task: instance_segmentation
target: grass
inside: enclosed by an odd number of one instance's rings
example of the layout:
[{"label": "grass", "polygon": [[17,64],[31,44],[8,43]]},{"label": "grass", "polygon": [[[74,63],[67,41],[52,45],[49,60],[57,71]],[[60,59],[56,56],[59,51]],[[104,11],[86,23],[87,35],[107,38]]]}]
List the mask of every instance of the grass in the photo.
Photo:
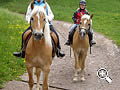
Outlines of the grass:
[{"label": "grass", "polygon": [[[87,2],[87,7],[88,11],[92,14],[94,14],[93,23],[93,29],[96,31],[101,33],[105,35],[110,39],[114,40],[117,45],[120,46],[120,38],[119,40],[120,34],[120,30],[119,32],[120,26],[120,9],[120,0],[102,0],[86,0]],[[58,20],[68,21],[69,22],[73,22],[72,19],[73,14],[75,10],[79,7],[79,1],[81,0],[74,0],[76,1],[70,0],[46,0],[50,5],[55,16],[55,19]],[[29,3],[32,0],[0,0],[0,7],[7,8],[12,11],[26,14],[27,7]]]},{"label": "grass", "polygon": [[[13,13],[12,13],[7,10],[1,9],[0,7],[0,39],[1,37],[0,42],[0,88],[2,88],[6,82],[14,79],[19,79],[19,75],[22,75],[24,73],[25,69],[24,61],[25,60],[16,58],[11,54],[15,51],[18,51],[20,49],[21,41],[20,43],[21,39],[21,34],[26,27],[24,26],[25,24],[23,16]],[[26,25],[27,27],[27,24]]]},{"label": "grass", "polygon": [[[94,14],[93,21],[93,29],[97,32],[99,32],[103,34],[109,38],[110,39],[114,40],[117,45],[120,46],[120,7],[119,3],[120,5],[120,0],[113,0],[115,1],[111,0],[86,0],[87,2],[87,7],[88,11],[92,14]],[[55,19],[60,20],[69,21],[67,22],[72,22],[72,19],[71,19],[74,12],[78,7],[79,1],[81,0],[74,0],[76,1],[69,0],[65,0],[61,2],[61,0],[50,0],[47,2],[49,2],[52,9],[55,15]]]},{"label": "grass", "polygon": [[20,13],[25,14],[29,3],[31,0],[0,0],[0,7],[8,9],[11,11],[17,12]]},{"label": "grass", "polygon": [[[12,56],[12,52],[17,51],[20,49],[21,41],[21,35],[22,33],[25,29],[27,25],[25,22],[24,17],[23,15],[18,15],[20,14],[12,13],[15,12],[25,14],[29,3],[32,0],[0,0],[0,33],[1,37],[0,42],[0,81],[0,87],[4,87],[3,86],[2,84],[9,80],[12,80],[23,74],[25,69],[24,62],[24,60],[19,59]],[[88,11],[92,14],[94,14],[93,23],[93,29],[96,31],[101,33],[105,35],[110,39],[114,40],[117,45],[120,46],[120,4],[120,0],[86,0],[87,2],[87,7]],[[46,0],[50,5],[53,12],[56,20],[61,20],[71,22],[73,23],[72,18],[73,14],[78,7],[79,5],[79,1],[81,0]],[[12,12],[8,12],[11,11],[13,11]],[[6,9],[1,9],[4,8]]]}]

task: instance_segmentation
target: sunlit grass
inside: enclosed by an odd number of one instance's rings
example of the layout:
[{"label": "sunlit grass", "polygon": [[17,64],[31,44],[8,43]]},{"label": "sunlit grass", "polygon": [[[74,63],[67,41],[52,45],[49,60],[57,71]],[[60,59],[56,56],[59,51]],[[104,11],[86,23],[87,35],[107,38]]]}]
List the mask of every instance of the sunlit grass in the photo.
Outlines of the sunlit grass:
[{"label": "sunlit grass", "polygon": [[[120,46],[120,28],[120,0],[90,0],[86,0],[87,2],[87,7],[88,11],[92,14],[94,14],[93,23],[93,29],[98,32],[102,33],[108,37],[110,39],[114,40],[116,44]],[[55,16],[56,21],[57,20],[61,20],[71,22],[73,23],[72,18],[73,14],[75,11],[79,6],[79,1],[81,0],[45,0],[49,3],[52,10]],[[31,0],[0,0],[0,7],[3,7],[15,12],[24,13],[25,15],[27,8],[27,7]]]},{"label": "sunlit grass", "polygon": [[18,51],[20,50],[21,40],[21,35],[24,30],[25,30],[28,25],[29,24],[26,24],[23,16],[9,12],[8,10],[0,9],[0,39],[1,37],[0,42],[0,88],[4,87],[3,86],[3,82],[4,83],[7,81],[15,79],[19,79],[19,75],[22,75],[24,73],[25,69],[24,61],[23,59],[19,59],[13,56],[12,54],[14,51]]}]

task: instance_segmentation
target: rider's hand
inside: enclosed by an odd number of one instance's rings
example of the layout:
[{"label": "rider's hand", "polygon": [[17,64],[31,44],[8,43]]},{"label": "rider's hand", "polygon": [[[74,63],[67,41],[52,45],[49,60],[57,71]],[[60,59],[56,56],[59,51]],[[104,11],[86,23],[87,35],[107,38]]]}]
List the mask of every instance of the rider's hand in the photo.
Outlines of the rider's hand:
[{"label": "rider's hand", "polygon": [[79,19],[77,19],[76,22],[79,22]]}]

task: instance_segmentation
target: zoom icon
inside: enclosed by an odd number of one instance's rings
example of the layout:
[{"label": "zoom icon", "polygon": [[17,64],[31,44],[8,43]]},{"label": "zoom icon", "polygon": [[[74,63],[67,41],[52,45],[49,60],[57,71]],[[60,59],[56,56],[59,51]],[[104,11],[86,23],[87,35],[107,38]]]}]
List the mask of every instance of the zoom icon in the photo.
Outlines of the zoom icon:
[{"label": "zoom icon", "polygon": [[101,79],[105,79],[108,83],[112,83],[112,79],[108,76],[108,70],[104,68],[101,68],[97,70],[97,76]]}]

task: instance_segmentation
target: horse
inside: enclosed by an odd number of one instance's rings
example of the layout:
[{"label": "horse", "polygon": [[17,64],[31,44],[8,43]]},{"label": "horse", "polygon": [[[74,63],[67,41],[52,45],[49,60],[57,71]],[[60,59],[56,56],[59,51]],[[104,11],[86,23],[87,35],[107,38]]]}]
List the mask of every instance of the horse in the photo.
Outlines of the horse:
[{"label": "horse", "polygon": [[[50,66],[52,63],[52,58],[53,60],[52,55],[53,57],[52,53],[52,49],[53,45],[52,44],[52,40],[56,41],[53,43],[57,44],[56,43],[57,38],[54,33],[52,33],[53,37],[54,38],[51,38],[49,24],[45,10],[45,6],[44,8],[39,6],[37,6],[32,10],[30,23],[31,29],[32,34],[28,42],[25,50],[25,54],[26,66],[29,78],[29,90],[32,90],[34,82],[33,77],[33,67],[35,67],[36,71],[35,73],[37,77],[37,85],[36,90],[39,90],[40,88],[39,82],[40,80],[40,73],[43,72],[43,84],[42,86],[43,90],[48,90],[48,75],[50,71]],[[24,39],[25,39],[30,32],[29,30],[26,34],[25,32]]]},{"label": "horse", "polygon": [[81,18],[81,22],[79,26],[77,26],[76,30],[73,37],[73,41],[71,42],[73,42],[71,46],[73,50],[75,59],[75,69],[73,81],[78,81],[78,74],[81,70],[81,81],[84,81],[85,80],[84,75],[85,62],[89,46],[89,36],[88,38],[89,29],[91,28],[93,13],[91,16],[87,15],[83,15]]}]

